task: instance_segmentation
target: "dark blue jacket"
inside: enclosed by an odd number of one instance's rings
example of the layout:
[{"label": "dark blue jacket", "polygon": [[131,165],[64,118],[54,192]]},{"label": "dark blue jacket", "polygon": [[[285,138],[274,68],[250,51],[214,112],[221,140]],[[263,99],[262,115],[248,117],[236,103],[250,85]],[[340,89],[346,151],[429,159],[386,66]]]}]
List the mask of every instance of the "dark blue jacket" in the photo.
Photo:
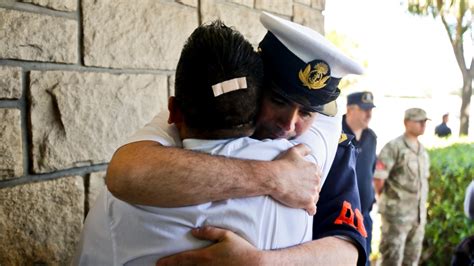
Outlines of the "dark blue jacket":
[{"label": "dark blue jacket", "polygon": [[[363,214],[369,214],[375,201],[375,194],[373,186],[373,178],[376,162],[376,152],[377,138],[375,133],[369,128],[368,128],[363,131],[360,140],[358,141],[354,138],[352,142],[356,148],[357,152],[357,156],[356,169],[358,185],[360,196],[362,210]],[[344,114],[342,123],[343,131],[349,134],[354,134],[347,124],[346,121],[346,117]]]},{"label": "dark blue jacket", "polygon": [[313,239],[318,239],[330,236],[344,236],[350,238],[356,246],[359,252],[358,265],[365,265],[366,261],[365,240],[367,233],[364,227],[361,209],[355,169],[356,159],[356,154],[355,147],[351,144],[352,136],[343,134],[334,159],[331,169],[321,190],[319,200],[317,204],[317,211],[313,221]]},{"label": "dark blue jacket", "polygon": [[452,134],[451,130],[447,125],[446,123],[441,123],[440,125],[436,126],[435,130],[435,134],[440,137],[446,137]]}]

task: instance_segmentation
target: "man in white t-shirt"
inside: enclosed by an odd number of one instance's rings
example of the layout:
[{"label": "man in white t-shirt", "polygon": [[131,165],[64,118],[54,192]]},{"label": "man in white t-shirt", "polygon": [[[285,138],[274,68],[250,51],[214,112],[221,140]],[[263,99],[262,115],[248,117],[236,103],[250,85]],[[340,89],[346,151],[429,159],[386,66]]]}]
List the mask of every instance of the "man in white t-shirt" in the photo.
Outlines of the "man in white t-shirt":
[{"label": "man in white t-shirt", "polygon": [[[240,161],[194,153],[172,148],[164,148],[159,144],[180,146],[172,128],[163,127],[163,121],[156,119],[115,153],[108,170],[108,185],[112,192],[128,202],[167,207],[173,207],[245,196],[268,195],[290,206],[304,208],[314,215],[317,198],[318,181],[313,164],[301,161],[300,156],[309,152],[305,146],[298,146],[289,150],[282,159],[274,162],[264,162],[252,160]],[[314,113],[328,113],[319,107],[338,96],[337,84],[342,76],[348,73],[358,73],[360,69],[327,43],[322,36],[299,25],[279,19],[267,14],[262,14],[262,21],[269,31],[260,46],[266,68],[276,70],[268,75],[266,87],[273,90],[266,90],[258,120],[256,137],[291,138],[311,145],[311,151],[325,173],[329,171],[340,131],[340,117],[334,118]],[[358,194],[353,174],[346,175],[349,179],[340,177],[336,171],[326,191],[335,191],[327,202],[332,202],[331,214],[323,211],[322,218],[314,219],[325,226],[325,231],[318,232],[316,241],[299,246],[271,253],[268,262],[272,261],[285,264],[285,261],[318,264],[318,261],[329,263],[356,262],[353,258],[355,246],[359,249],[359,256],[364,254],[357,209],[361,202],[351,194]],[[235,247],[244,247],[245,243],[234,237],[232,233],[207,228],[193,231],[193,235],[222,243],[229,242],[234,250],[228,254],[235,254]],[[248,256],[231,257],[245,263],[257,257],[251,249]],[[137,192],[142,195],[122,193],[120,191]],[[158,179],[154,178],[163,175],[174,178]],[[350,185],[345,188],[343,180],[349,180]],[[173,172],[173,169],[185,169],[189,171]],[[280,54],[278,61],[271,52]],[[214,251],[223,246],[212,246]],[[284,36],[285,32],[293,36]],[[310,51],[304,51],[308,46]],[[348,158],[341,155],[344,160]]]}]

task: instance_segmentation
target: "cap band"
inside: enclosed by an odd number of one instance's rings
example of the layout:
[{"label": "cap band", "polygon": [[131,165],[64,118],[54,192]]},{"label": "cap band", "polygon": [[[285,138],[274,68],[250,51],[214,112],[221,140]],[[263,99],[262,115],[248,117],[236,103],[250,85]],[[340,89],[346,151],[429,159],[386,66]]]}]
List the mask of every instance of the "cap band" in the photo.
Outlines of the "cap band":
[{"label": "cap band", "polygon": [[244,77],[238,77],[240,78],[236,78],[228,80],[212,85],[212,89],[214,94],[214,97],[233,91],[241,89],[247,89],[247,85],[246,78]]}]

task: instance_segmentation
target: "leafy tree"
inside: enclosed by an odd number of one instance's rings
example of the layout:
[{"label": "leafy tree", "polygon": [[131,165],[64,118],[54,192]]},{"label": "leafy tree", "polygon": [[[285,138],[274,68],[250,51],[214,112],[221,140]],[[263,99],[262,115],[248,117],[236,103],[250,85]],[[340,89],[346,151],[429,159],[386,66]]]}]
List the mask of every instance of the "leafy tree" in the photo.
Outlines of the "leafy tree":
[{"label": "leafy tree", "polygon": [[[422,15],[431,15],[435,18],[440,17],[450,41],[457,63],[461,71],[463,79],[463,86],[461,92],[462,102],[460,112],[460,135],[468,135],[469,121],[469,113],[474,75],[474,54],[471,59],[466,61],[464,54],[464,46],[470,45],[474,47],[473,19],[474,11],[474,0],[408,0],[408,11],[413,14]],[[469,62],[469,68],[467,65]]]},{"label": "leafy tree", "polygon": [[429,150],[430,162],[431,162],[429,182],[429,190],[427,212],[427,223],[425,227],[425,234],[421,261],[421,265],[449,265],[456,246],[465,238],[474,234],[474,230],[473,221],[469,219],[464,215],[463,206],[466,188],[474,178],[474,143],[456,143],[450,146],[442,148],[433,148]]}]

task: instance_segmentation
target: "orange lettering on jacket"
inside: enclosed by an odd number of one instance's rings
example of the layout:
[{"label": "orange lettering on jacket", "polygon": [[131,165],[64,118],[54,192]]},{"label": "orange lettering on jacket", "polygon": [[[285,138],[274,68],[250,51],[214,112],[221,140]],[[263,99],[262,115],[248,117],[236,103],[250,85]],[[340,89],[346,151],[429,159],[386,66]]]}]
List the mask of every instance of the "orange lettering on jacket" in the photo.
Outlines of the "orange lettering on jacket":
[{"label": "orange lettering on jacket", "polygon": [[355,210],[355,214],[357,219],[357,229],[361,234],[364,238],[367,238],[367,232],[364,225],[363,220],[364,220],[363,217],[362,213],[356,208]]},{"label": "orange lettering on jacket", "polygon": [[[367,237],[367,233],[365,227],[363,223],[363,217],[359,209],[355,208],[355,212],[352,209],[351,205],[348,201],[344,201],[343,204],[340,214],[336,220],[335,219],[334,224],[346,224],[356,229],[363,237]],[[354,212],[357,222],[357,226],[355,225],[354,220]]]},{"label": "orange lettering on jacket", "polygon": [[[355,228],[356,228],[354,224],[354,214],[352,210],[350,202],[344,201],[343,204],[339,217],[336,219],[334,223],[337,224],[347,224]],[[349,215],[349,216],[346,215],[350,214]]]}]

